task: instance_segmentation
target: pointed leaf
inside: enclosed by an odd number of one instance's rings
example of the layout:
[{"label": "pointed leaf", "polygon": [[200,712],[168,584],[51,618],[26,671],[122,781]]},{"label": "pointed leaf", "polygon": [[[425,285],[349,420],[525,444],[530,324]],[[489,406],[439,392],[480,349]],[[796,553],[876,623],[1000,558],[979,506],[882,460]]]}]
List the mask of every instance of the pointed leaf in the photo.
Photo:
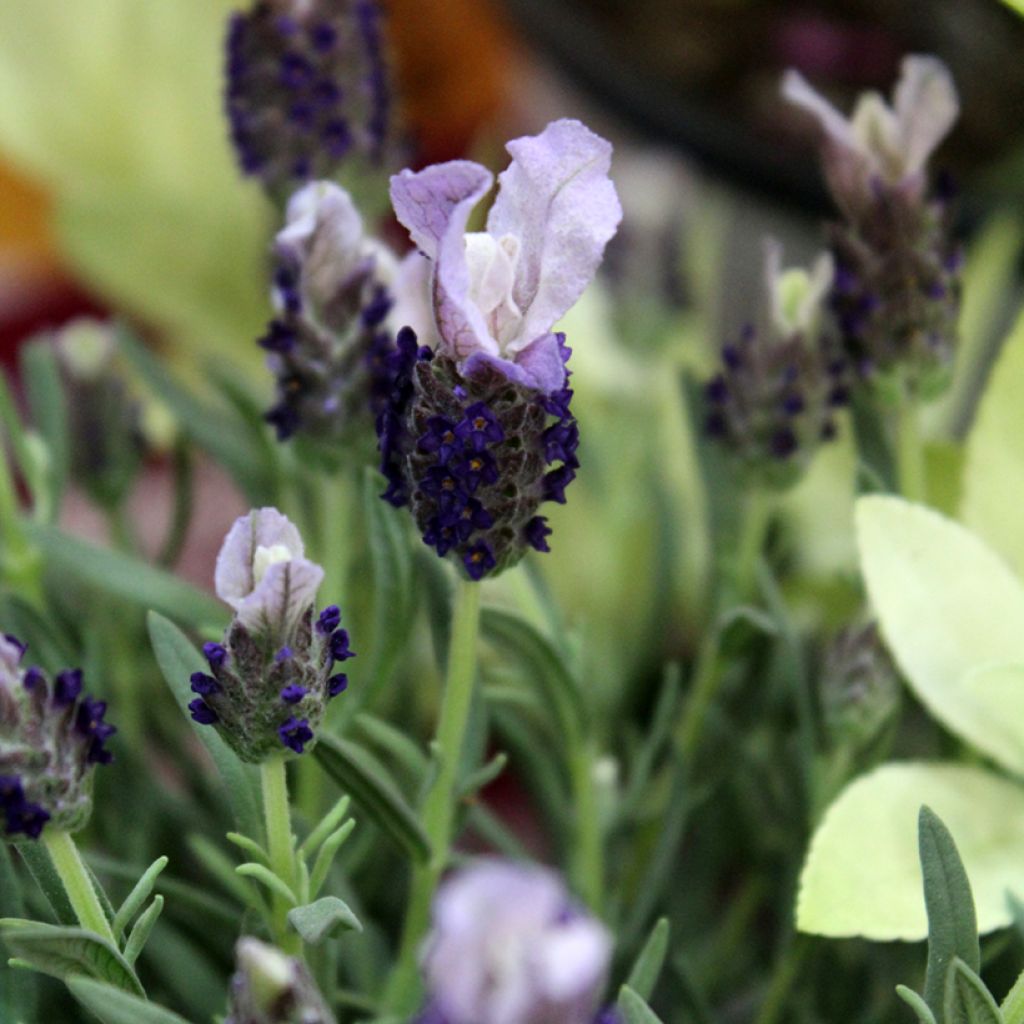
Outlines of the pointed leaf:
[{"label": "pointed leaf", "polygon": [[326,896],[312,903],[297,907],[288,912],[287,918],[290,924],[306,943],[316,945],[339,929],[352,930],[359,932],[363,930],[362,924],[345,902],[333,896]]},{"label": "pointed leaf", "polygon": [[627,980],[627,986],[644,999],[650,999],[662,969],[668,948],[670,929],[668,918],[662,918],[656,924],[633,966]]},{"label": "pointed leaf", "polygon": [[957,957],[948,966],[944,989],[943,1017],[939,1024],[1004,1024],[1003,1018],[993,997],[976,973]]},{"label": "pointed leaf", "polygon": [[[1024,587],[995,553],[966,529],[928,509],[891,497],[872,496],[858,501],[856,515],[863,574],[886,641],[912,688],[929,709],[946,727],[1012,771],[1024,775],[1024,718],[1017,732],[997,701],[994,705],[983,689],[966,687],[966,677],[982,668],[999,664],[1024,663]],[[991,725],[1002,718],[1005,726],[995,731]]]},{"label": "pointed leaf", "polygon": [[896,989],[897,995],[915,1011],[919,1024],[937,1024],[935,1017],[928,1005],[918,993],[903,985],[898,985]]},{"label": "pointed leaf", "polygon": [[1020,508],[1024,500],[1024,406],[1020,399],[1024,381],[1024,316],[1022,314],[1007,341],[992,372],[967,441],[962,510],[962,521],[1009,561],[1018,574],[1024,574],[1024,536],[1007,510]]},{"label": "pointed leaf", "polygon": [[73,975],[83,974],[111,984],[122,990],[144,996],[142,987],[131,966],[111,943],[92,932],[79,928],[56,926],[18,919],[1,919],[0,924],[0,935],[11,954],[37,971],[63,979]]},{"label": "pointed leaf", "polygon": [[354,743],[322,733],[314,750],[315,758],[342,790],[351,796],[356,805],[385,833],[419,862],[425,862],[430,857],[430,843],[417,817],[409,807],[393,782],[364,750]]},{"label": "pointed leaf", "polygon": [[1006,1024],[1024,1024],[1024,971],[1022,971],[1001,1005],[1001,1012]]},{"label": "pointed leaf", "polygon": [[105,1024],[190,1024],[184,1018],[162,1007],[124,992],[107,984],[84,977],[72,977],[66,980],[68,987],[81,1004],[93,1013]]},{"label": "pointed leaf", "polygon": [[924,995],[926,1001],[935,1013],[939,1024],[950,1021],[943,1007],[949,966],[956,959],[973,970],[979,969],[980,955],[973,901],[969,882],[952,836],[937,815],[927,805],[920,809],[918,828],[920,857],[928,922],[928,959]]},{"label": "pointed leaf", "polygon": [[[258,793],[258,776],[254,766],[243,764],[212,727],[193,723],[198,736],[212,757],[226,789],[226,794],[242,832],[251,835],[261,834],[262,823]],[[187,706],[194,696],[190,689],[190,677],[192,673],[207,670],[206,662],[178,627],[158,613],[152,611],[148,617],[149,633],[155,656],[164,677],[183,713],[191,720]]]},{"label": "pointed leaf", "polygon": [[923,939],[927,934],[927,918],[921,894],[922,876],[918,856],[917,821],[921,804],[926,804],[938,814],[954,838],[972,886],[979,930],[982,934],[1010,923],[1011,915],[1006,902],[1006,890],[1024,893],[1024,865],[1019,851],[1024,848],[1024,787],[981,769],[952,764],[910,762],[885,765],[852,782],[829,808],[813,839],[803,868],[797,906],[797,926],[803,931],[836,937],[862,936],[881,941]]}]

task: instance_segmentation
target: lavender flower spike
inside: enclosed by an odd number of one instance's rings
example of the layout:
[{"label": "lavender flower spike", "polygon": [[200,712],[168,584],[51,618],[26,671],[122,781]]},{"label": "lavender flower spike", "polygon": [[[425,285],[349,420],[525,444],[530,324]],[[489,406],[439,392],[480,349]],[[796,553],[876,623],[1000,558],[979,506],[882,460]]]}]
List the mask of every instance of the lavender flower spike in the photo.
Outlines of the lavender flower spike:
[{"label": "lavender flower spike", "polygon": [[439,889],[433,908],[433,927],[424,948],[423,966],[433,1012],[448,1024],[588,1024],[593,1019],[604,984],[611,952],[611,940],[606,928],[571,902],[561,877],[544,868],[486,858],[450,877]]},{"label": "lavender flower spike", "polygon": [[612,146],[576,120],[558,120],[537,136],[510,141],[507,148],[514,160],[499,178],[500,190],[489,215],[485,232],[466,234],[465,227],[474,207],[490,189],[493,179],[486,167],[467,161],[454,161],[413,172],[406,170],[391,178],[391,197],[398,219],[407,227],[415,244],[434,264],[431,285],[436,320],[443,351],[458,360],[464,374],[480,363],[491,363],[511,380],[549,393],[563,386],[564,368],[553,326],[573,306],[595,274],[605,247],[621,220],[621,207],[609,175]]},{"label": "lavender flower spike", "polygon": [[251,632],[271,632],[281,637],[293,632],[300,618],[312,605],[325,573],[321,567],[304,558],[304,546],[297,529],[287,518],[274,508],[256,509],[237,520],[228,534],[218,556],[215,571],[215,587],[217,595],[235,610],[238,622]]},{"label": "lavender flower spike", "polygon": [[863,94],[850,119],[843,116],[795,70],[786,72],[782,88],[783,97],[815,116],[826,136],[826,170],[832,190],[848,214],[873,202],[872,181],[877,180],[889,186],[900,186],[919,196],[925,186],[924,173],[925,163],[950,130],[959,113],[959,103],[951,75],[941,60],[930,56],[910,55],[901,64],[901,78],[895,89],[891,107],[876,92]]}]

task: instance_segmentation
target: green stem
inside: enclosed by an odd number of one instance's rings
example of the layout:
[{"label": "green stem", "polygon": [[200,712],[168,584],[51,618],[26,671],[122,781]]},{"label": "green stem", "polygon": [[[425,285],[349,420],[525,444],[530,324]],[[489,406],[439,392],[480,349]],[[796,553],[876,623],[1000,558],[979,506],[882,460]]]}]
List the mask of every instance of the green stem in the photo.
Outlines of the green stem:
[{"label": "green stem", "polygon": [[757,488],[751,488],[747,493],[740,533],[737,544],[737,552],[735,576],[736,598],[737,603],[742,603],[752,598],[755,587],[757,568],[763,548],[773,509],[773,503],[769,494]]},{"label": "green stem", "polygon": [[922,502],[926,500],[926,477],[923,446],[920,434],[919,408],[911,396],[905,396],[899,407],[896,422],[897,439],[897,462],[900,492],[909,501]]},{"label": "green stem", "polygon": [[479,626],[480,584],[460,579],[457,585],[447,668],[447,678],[435,740],[440,762],[437,774],[425,799],[422,815],[424,828],[430,840],[432,854],[428,863],[413,867],[410,895],[399,954],[389,986],[387,1001],[390,1009],[397,1014],[414,1011],[418,993],[418,952],[427,928],[432,897],[449,859],[455,815],[455,797],[460,760],[472,700],[476,670],[476,651]]},{"label": "green stem", "polygon": [[717,691],[721,677],[720,650],[720,629],[717,619],[709,624],[707,633],[698,653],[691,679],[688,698],[676,735],[677,749],[687,761],[691,758],[696,747],[707,712]]},{"label": "green stem", "polygon": [[320,537],[319,554],[325,573],[322,591],[332,603],[344,604],[350,557],[353,551],[352,532],[353,508],[358,492],[356,478],[351,466],[345,465],[331,475],[325,475],[320,480],[320,503],[319,516]]},{"label": "green stem", "polygon": [[117,943],[88,873],[72,836],[66,831],[48,828],[43,830],[43,840],[54,866],[60,878],[80,924],[83,928],[97,933],[117,948]]},{"label": "green stem", "polygon": [[575,832],[570,865],[570,876],[579,895],[595,914],[600,914],[604,885],[603,854],[601,824],[594,774],[594,758],[592,746],[578,736],[573,742],[570,757],[570,771],[574,801]]},{"label": "green stem", "polygon": [[0,433],[0,579],[9,584],[12,589],[37,607],[42,608],[45,601],[41,583],[42,561],[39,552],[33,548],[21,526],[20,509],[13,477],[4,450],[2,433]]},{"label": "green stem", "polygon": [[774,1024],[781,1019],[794,984],[798,977],[809,947],[805,940],[798,936],[791,939],[777,961],[762,1005],[754,1024]]},{"label": "green stem", "polygon": [[[267,851],[270,857],[271,870],[294,891],[297,881],[294,860],[294,853],[287,785],[286,762],[285,757],[277,756],[263,762],[260,766],[267,840]],[[273,928],[276,942],[284,951],[294,955],[301,955],[302,943],[298,935],[288,928],[287,915],[290,908],[285,898],[275,892],[273,896]]]}]

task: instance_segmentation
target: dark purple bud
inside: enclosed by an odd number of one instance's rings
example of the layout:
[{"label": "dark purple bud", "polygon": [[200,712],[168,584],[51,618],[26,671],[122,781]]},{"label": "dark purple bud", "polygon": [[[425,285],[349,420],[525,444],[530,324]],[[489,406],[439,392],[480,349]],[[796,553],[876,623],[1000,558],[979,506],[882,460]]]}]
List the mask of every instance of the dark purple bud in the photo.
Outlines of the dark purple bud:
[{"label": "dark purple bud", "polygon": [[227,658],[227,652],[224,646],[215,642],[208,642],[203,645],[202,651],[212,669],[223,666]]},{"label": "dark purple bud", "polygon": [[308,692],[307,688],[294,683],[286,686],[280,692],[280,697],[282,701],[288,704],[297,704]]},{"label": "dark purple bud", "polygon": [[321,612],[318,619],[316,628],[321,634],[328,635],[334,632],[340,622],[341,616],[339,607],[336,605],[331,605],[324,608]]},{"label": "dark purple bud", "polygon": [[190,702],[188,706],[192,719],[198,723],[204,725],[212,725],[218,721],[218,717],[215,711],[201,698],[197,698]]},{"label": "dark purple bud", "polygon": [[547,525],[547,519],[543,516],[536,516],[527,523],[524,531],[528,543],[536,550],[542,552],[550,552],[550,547],[546,539],[552,532],[551,528]]},{"label": "dark purple bud", "polygon": [[45,688],[45,676],[41,669],[37,666],[31,666],[26,671],[23,678],[23,685],[26,690],[35,691]]},{"label": "dark purple bud", "polygon": [[344,661],[356,656],[350,649],[350,639],[347,630],[339,629],[330,637],[330,652],[331,658],[335,661]]},{"label": "dark purple bud", "polygon": [[53,693],[53,701],[55,705],[62,707],[70,706],[78,698],[82,688],[82,671],[78,669],[70,669],[59,672],[55,679]]},{"label": "dark purple bud", "polygon": [[308,720],[290,717],[278,728],[278,735],[282,744],[298,754],[303,754],[306,744],[312,741],[314,737],[313,731],[309,728]]},{"label": "dark purple bud", "polygon": [[346,674],[339,673],[332,676],[328,679],[328,697],[333,698],[339,695],[347,689],[348,685],[348,678]]},{"label": "dark purple bud", "polygon": [[216,679],[212,676],[202,672],[195,672],[190,677],[191,691],[197,694],[204,696],[210,695],[219,691],[220,687]]}]

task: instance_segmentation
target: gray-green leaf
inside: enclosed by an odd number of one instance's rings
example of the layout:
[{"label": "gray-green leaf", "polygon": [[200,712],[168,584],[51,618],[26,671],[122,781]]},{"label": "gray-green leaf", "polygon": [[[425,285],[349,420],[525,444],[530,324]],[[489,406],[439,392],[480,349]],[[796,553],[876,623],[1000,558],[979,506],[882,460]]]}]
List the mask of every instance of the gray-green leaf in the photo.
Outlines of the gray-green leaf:
[{"label": "gray-green leaf", "polygon": [[618,1002],[618,1008],[626,1024],[662,1024],[661,1020],[648,1005],[646,1001],[631,988],[627,985],[623,985],[620,991]]},{"label": "gray-green leaf", "polygon": [[131,966],[111,943],[92,932],[77,928],[51,925],[25,920],[8,918],[0,921],[0,934],[12,955],[42,973],[64,979],[70,976],[83,974],[111,984],[124,991],[144,996],[144,991]]},{"label": "gray-green leaf", "polygon": [[663,966],[668,947],[670,931],[669,921],[663,917],[656,924],[633,966],[628,977],[626,985],[644,999],[650,999]]},{"label": "gray-green leaf", "polygon": [[68,987],[79,1002],[106,1024],[190,1024],[185,1019],[166,1009],[106,984],[84,977],[71,977],[67,979]]},{"label": "gray-green leaf", "polygon": [[334,896],[326,896],[312,903],[294,908],[286,915],[290,924],[306,943],[317,945],[339,928],[361,932],[363,928],[361,923],[346,903]]},{"label": "gray-green leaf", "polygon": [[954,958],[949,966],[946,978],[943,1006],[944,1020],[947,1024],[1004,1024],[1002,1015],[995,1001],[982,980],[960,958]]}]

